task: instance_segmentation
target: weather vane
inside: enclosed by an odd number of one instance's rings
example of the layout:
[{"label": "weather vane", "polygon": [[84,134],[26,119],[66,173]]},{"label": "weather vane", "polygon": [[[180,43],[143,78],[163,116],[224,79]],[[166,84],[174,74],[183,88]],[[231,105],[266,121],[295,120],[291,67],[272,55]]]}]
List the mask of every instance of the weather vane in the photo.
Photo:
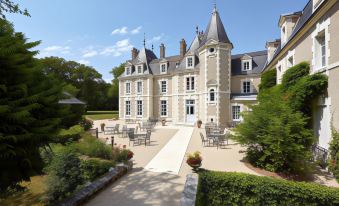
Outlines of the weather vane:
[{"label": "weather vane", "polygon": [[145,48],[146,46],[146,34],[144,32],[144,37],[143,44]]}]

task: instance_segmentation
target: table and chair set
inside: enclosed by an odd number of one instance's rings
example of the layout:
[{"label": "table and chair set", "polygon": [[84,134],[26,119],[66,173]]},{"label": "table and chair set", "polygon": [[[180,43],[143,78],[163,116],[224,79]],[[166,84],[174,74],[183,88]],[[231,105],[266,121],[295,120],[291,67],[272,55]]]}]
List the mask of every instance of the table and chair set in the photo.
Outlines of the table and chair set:
[{"label": "table and chair set", "polygon": [[218,148],[216,149],[221,148],[227,145],[228,145],[228,140],[231,134],[229,130],[226,128],[224,129],[220,128],[215,124],[209,124],[205,126],[206,135],[204,137],[204,135],[201,131],[200,134],[201,139],[203,147],[208,146],[215,146]]},{"label": "table and chair set", "polygon": [[152,131],[156,125],[155,122],[148,121],[143,122],[138,122],[135,128],[128,128],[127,125],[122,125],[121,131],[120,128],[120,124],[110,125],[105,127],[104,135],[105,134],[120,134],[121,139],[122,138],[129,138],[129,145],[130,145],[132,141],[133,145],[133,146],[138,145],[144,144],[145,146],[150,145],[151,141],[151,137]]}]

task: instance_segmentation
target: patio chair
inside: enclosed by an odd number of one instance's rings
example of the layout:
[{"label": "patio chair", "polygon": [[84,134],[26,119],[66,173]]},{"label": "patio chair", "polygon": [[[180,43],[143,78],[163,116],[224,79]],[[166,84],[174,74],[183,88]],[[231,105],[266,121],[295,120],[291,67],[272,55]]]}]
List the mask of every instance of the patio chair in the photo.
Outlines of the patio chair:
[{"label": "patio chair", "polygon": [[113,130],[114,135],[116,131],[117,134],[119,134],[119,130],[120,124],[116,124]]},{"label": "patio chair", "polygon": [[128,133],[127,135],[128,131],[127,125],[123,125],[121,132],[122,136],[121,135],[122,138],[127,137],[128,137]]},{"label": "patio chair", "polygon": [[202,144],[205,148],[206,144],[207,142],[209,147],[210,145],[210,140],[204,137],[204,136],[200,131],[200,133]]},{"label": "patio chair", "polygon": [[135,138],[134,132],[134,128],[133,128],[128,131],[129,143],[129,147],[130,145],[130,143],[133,142],[133,147],[135,144],[136,141],[139,145],[139,142],[140,144],[139,139]]},{"label": "patio chair", "polygon": [[150,145],[151,139],[150,141],[151,134],[151,130],[147,130],[146,135],[146,141],[150,142],[149,143]]}]

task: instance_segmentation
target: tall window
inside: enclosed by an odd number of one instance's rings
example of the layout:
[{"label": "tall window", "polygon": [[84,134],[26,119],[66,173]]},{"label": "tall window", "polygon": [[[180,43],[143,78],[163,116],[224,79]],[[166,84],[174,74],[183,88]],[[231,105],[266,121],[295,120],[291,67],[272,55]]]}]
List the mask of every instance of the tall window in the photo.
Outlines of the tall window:
[{"label": "tall window", "polygon": [[142,93],[142,83],[143,82],[139,81],[137,83],[137,93],[140,94]]},{"label": "tall window", "polygon": [[293,56],[292,56],[288,58],[288,66],[289,68],[293,66],[294,64],[294,60]]},{"label": "tall window", "polygon": [[214,102],[215,100],[215,90],[213,89],[211,89],[209,93],[209,100],[210,102]]},{"label": "tall window", "polygon": [[165,100],[161,100],[160,104],[161,106],[161,116],[167,116],[167,101]]},{"label": "tall window", "polygon": [[137,68],[138,75],[139,74],[143,73],[142,72],[142,66],[140,64]]},{"label": "tall window", "polygon": [[187,91],[191,91],[195,90],[195,78],[193,77],[187,77],[186,80],[186,89]]},{"label": "tall window", "polygon": [[125,109],[125,114],[126,116],[130,116],[131,114],[131,106],[130,101],[126,101],[125,104],[126,108]]},{"label": "tall window", "polygon": [[143,104],[141,100],[137,100],[137,116],[142,116],[143,114]]},{"label": "tall window", "polygon": [[161,93],[167,93],[167,81],[161,81]]},{"label": "tall window", "polygon": [[251,82],[249,81],[244,81],[242,82],[243,86],[242,84],[243,93],[250,93],[251,91]]},{"label": "tall window", "polygon": [[192,68],[193,66],[193,57],[187,57],[187,68]]},{"label": "tall window", "polygon": [[161,64],[161,73],[166,73],[167,71],[167,67],[166,69],[167,65],[165,64]]},{"label": "tall window", "polygon": [[126,70],[126,75],[130,75],[131,73],[131,71],[130,67],[127,67]]},{"label": "tall window", "polygon": [[130,94],[131,91],[130,84],[128,81],[126,84],[126,94]]},{"label": "tall window", "polygon": [[235,120],[240,120],[240,106],[232,106],[232,119]]},{"label": "tall window", "polygon": [[316,55],[315,53],[316,61],[316,67],[318,68],[325,67],[327,65],[326,56],[326,45],[325,36],[325,32],[321,32],[316,38]]}]

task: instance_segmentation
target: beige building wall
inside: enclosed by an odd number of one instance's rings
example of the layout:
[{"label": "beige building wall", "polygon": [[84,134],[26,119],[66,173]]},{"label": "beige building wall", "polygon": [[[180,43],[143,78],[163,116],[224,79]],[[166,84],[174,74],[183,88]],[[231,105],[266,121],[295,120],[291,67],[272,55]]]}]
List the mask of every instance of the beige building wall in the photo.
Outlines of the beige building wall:
[{"label": "beige building wall", "polygon": [[259,85],[262,77],[258,76],[241,75],[231,76],[231,93],[242,93],[242,82],[245,81],[251,81],[251,88],[252,92],[250,93],[258,93],[259,91]]}]

